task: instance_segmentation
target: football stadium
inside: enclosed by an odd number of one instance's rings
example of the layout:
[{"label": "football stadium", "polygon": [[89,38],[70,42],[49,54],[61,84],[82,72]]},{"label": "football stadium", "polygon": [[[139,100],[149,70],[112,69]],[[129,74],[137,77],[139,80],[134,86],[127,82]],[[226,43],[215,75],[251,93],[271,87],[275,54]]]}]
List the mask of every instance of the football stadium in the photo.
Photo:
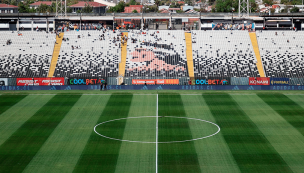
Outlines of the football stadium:
[{"label": "football stadium", "polygon": [[[304,13],[272,13],[268,7],[269,13],[244,12],[245,6],[240,6],[235,11],[223,13],[195,11],[188,4],[180,8],[162,7],[155,13],[133,12],[138,8],[150,10],[147,6],[150,2],[140,2],[147,5],[126,6],[124,13],[108,13],[114,9],[115,2],[102,1],[94,2],[82,2],[69,6],[71,13],[62,10],[63,0],[56,4],[56,13],[37,13],[49,1],[39,1],[29,5],[36,13],[20,12],[24,8],[12,5],[0,5],[0,173],[12,172],[47,173],[52,172],[159,173],[240,172],[269,173],[304,172],[304,35],[302,31],[304,27]],[[78,13],[88,9],[92,5],[91,13]],[[297,6],[285,6],[293,9]],[[194,7],[203,2],[198,1]]]}]

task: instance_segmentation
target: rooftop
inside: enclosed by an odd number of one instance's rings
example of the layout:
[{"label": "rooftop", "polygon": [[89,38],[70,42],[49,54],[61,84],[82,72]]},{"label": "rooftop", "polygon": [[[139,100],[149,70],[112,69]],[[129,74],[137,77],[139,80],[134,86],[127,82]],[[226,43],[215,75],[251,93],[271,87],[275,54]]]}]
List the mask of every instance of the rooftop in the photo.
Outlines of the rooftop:
[{"label": "rooftop", "polygon": [[91,6],[92,7],[104,7],[102,6],[106,7],[107,5],[96,2],[91,2],[79,1],[78,3],[70,6],[71,7],[85,7],[86,4]]},{"label": "rooftop", "polygon": [[49,6],[53,5],[52,4],[52,1],[40,1],[30,4],[30,6],[40,6],[41,4],[45,4]]},{"label": "rooftop", "polygon": [[5,4],[0,4],[0,8],[18,8],[18,6],[11,5]]}]

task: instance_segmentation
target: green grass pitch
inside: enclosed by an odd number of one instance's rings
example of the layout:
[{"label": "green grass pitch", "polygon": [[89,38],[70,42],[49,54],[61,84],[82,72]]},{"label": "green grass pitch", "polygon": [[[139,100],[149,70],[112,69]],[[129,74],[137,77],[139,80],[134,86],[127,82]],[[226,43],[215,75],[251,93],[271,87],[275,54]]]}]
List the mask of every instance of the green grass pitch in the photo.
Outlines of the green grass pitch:
[{"label": "green grass pitch", "polygon": [[280,91],[186,91],[108,91],[104,92],[94,91],[26,91],[22,92],[0,92],[0,173],[17,172],[40,173],[77,172],[156,173],[168,173],[229,172],[233,173],[240,172],[263,172],[267,173],[304,172],[304,92]]}]

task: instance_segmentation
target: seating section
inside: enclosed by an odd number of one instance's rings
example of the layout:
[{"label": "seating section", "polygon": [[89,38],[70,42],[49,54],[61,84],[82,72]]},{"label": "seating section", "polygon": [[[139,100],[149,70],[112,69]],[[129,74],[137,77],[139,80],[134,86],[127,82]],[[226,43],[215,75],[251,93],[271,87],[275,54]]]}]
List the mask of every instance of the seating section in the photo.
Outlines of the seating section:
[{"label": "seating section", "polygon": [[[13,33],[9,31],[1,31],[0,34],[1,35],[0,40],[0,77],[45,77],[47,76],[52,56],[55,40],[55,34],[48,33],[44,32],[37,32],[23,31],[19,37],[17,32]],[[11,44],[9,45],[6,44],[9,39],[11,40]]]},{"label": "seating section", "polygon": [[[74,31],[64,33],[65,41],[63,40],[54,75],[54,77],[109,77],[113,76],[114,77],[118,75],[118,65],[120,61],[121,49],[119,48],[120,38],[118,40],[117,37],[121,33],[113,33],[112,31],[103,33],[102,31],[82,31],[80,32]],[[105,37],[99,37],[103,34]],[[115,36],[115,42],[113,41]],[[72,48],[73,45],[74,51]]]},{"label": "seating section", "polygon": [[286,31],[266,31],[264,32],[256,32],[259,45],[259,48],[264,68],[265,74],[266,72],[266,77],[304,77],[304,66],[303,62],[304,58],[304,36],[302,32]]},{"label": "seating section", "polygon": [[153,77],[157,78],[162,77],[162,78],[169,77],[188,77],[187,63],[186,54],[185,36],[183,31],[175,31],[146,31],[142,32],[136,31],[131,31],[128,35],[129,38],[127,42],[127,55],[125,77]]},{"label": "seating section", "polygon": [[[194,76],[203,78],[210,77],[260,77],[256,63],[257,63],[248,31],[192,31],[192,50],[194,70]],[[127,48],[127,55],[125,69],[125,77],[147,78],[170,78],[189,77],[187,66],[186,49],[186,44],[184,31],[170,30],[166,31],[131,31],[128,33]],[[121,61],[121,33],[109,31],[91,31],[78,31],[65,32],[58,59],[53,77],[118,77],[119,65]],[[56,35],[50,33],[25,31],[19,37],[17,32],[2,31],[0,39],[0,77],[46,77],[49,71]],[[256,31],[259,49],[266,77],[304,77],[304,67],[303,63],[304,57],[304,36],[301,32],[287,31]],[[7,45],[7,40],[11,40],[11,44]]]},{"label": "seating section", "polygon": [[251,42],[248,31],[192,31],[192,41],[194,72],[194,77],[242,77],[259,76],[256,64],[256,60]]}]

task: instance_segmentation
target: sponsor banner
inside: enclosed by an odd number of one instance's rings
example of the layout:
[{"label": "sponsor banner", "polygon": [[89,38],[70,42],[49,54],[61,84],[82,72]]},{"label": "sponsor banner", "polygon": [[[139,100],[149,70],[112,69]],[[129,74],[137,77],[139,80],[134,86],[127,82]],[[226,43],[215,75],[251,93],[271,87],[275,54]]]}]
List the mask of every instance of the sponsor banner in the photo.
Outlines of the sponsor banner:
[{"label": "sponsor banner", "polygon": [[55,77],[53,78],[17,78],[16,83],[17,81],[17,86],[21,86],[36,85],[42,86],[53,85],[64,85],[64,77]]},{"label": "sponsor banner", "polygon": [[268,77],[249,77],[249,85],[270,85],[270,78]]},{"label": "sponsor banner", "polygon": [[98,85],[102,83],[105,83],[106,82],[105,79],[101,78],[103,79],[97,78],[71,78],[69,79],[68,80],[68,85]]},{"label": "sponsor banner", "polygon": [[178,86],[179,82],[179,79],[132,79],[132,84],[135,85],[145,85],[143,84],[152,85],[156,85],[154,84],[161,85],[172,85],[177,84]]},{"label": "sponsor banner", "polygon": [[226,77],[228,78],[213,78],[203,79],[205,78],[199,79],[195,79],[195,85],[230,85],[230,77]]},{"label": "sponsor banner", "polygon": [[289,85],[289,78],[270,78],[270,85]]},{"label": "sponsor banner", "polygon": [[289,85],[304,85],[304,78],[290,78]]},{"label": "sponsor banner", "polygon": [[8,78],[0,78],[0,86],[8,86]]},{"label": "sponsor banner", "polygon": [[231,85],[249,85],[249,78],[247,77],[231,77]]}]

